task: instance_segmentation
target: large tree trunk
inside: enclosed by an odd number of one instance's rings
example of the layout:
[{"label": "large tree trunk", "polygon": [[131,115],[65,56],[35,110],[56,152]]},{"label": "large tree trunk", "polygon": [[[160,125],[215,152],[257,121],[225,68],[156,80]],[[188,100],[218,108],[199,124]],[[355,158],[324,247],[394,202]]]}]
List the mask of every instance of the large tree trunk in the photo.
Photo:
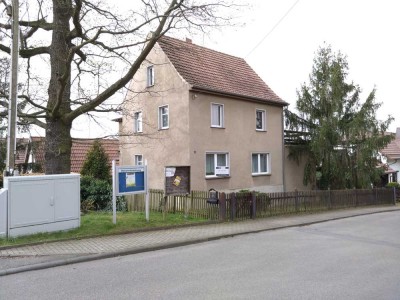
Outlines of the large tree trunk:
[{"label": "large tree trunk", "polygon": [[46,137],[45,148],[45,170],[46,174],[57,174],[70,173],[70,158],[72,145],[70,132],[71,128],[71,123],[62,118],[71,111],[70,102],[70,81],[71,75],[70,66],[68,60],[69,50],[69,44],[70,22],[72,11],[72,5],[71,0],[53,0],[53,18],[54,29],[52,35],[52,41],[50,50],[51,64],[51,77],[48,91],[49,99],[47,107],[49,111],[47,117]]},{"label": "large tree trunk", "polygon": [[45,150],[45,170],[46,174],[66,174],[70,173],[71,159],[70,160],[71,152],[72,142],[70,133],[71,125],[65,124],[60,120],[49,120],[47,123],[46,135]]}]

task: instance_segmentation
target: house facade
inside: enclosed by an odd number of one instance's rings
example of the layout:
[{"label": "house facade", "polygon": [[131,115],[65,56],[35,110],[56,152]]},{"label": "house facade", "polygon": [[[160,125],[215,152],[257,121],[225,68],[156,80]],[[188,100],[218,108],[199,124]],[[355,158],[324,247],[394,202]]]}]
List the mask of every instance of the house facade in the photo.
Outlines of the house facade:
[{"label": "house facade", "polygon": [[190,166],[190,174],[191,190],[207,190],[213,188],[220,191],[228,191],[246,189],[270,192],[282,191],[284,187],[283,107],[288,105],[268,87],[243,59],[228,55],[193,44],[190,40],[183,41],[164,36],[158,42],[133,79],[124,102],[123,116],[120,120],[120,165],[138,165],[148,161],[148,187],[164,189],[165,183],[165,168],[172,166]]}]

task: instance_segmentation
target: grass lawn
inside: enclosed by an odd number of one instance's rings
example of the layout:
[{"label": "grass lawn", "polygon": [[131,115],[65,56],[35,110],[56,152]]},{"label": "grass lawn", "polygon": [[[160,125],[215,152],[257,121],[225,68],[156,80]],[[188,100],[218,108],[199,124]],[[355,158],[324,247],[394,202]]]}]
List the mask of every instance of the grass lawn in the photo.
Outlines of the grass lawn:
[{"label": "grass lawn", "polygon": [[117,225],[112,223],[112,212],[89,212],[81,217],[81,224],[80,228],[67,231],[63,231],[51,233],[41,233],[32,235],[6,239],[4,238],[0,238],[0,246],[8,246],[35,243],[45,242],[66,239],[76,239],[101,235],[106,235],[130,232],[136,230],[146,228],[151,228],[182,225],[189,224],[193,224],[208,221],[203,219],[197,219],[190,217],[186,218],[186,220],[182,214],[174,214],[170,213],[166,215],[166,219],[164,221],[162,213],[154,212],[150,212],[150,221],[146,223],[145,214],[141,212],[117,212]]}]

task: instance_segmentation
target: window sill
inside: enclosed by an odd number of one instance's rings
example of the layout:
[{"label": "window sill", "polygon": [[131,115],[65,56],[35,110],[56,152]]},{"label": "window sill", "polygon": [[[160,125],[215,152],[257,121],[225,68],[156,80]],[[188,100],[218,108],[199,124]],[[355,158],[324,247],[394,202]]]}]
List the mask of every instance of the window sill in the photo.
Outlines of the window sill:
[{"label": "window sill", "polygon": [[225,127],[215,126],[211,126],[211,128],[220,129],[225,129]]},{"label": "window sill", "polygon": [[267,130],[263,129],[256,129],[256,132],[267,132]]},{"label": "window sill", "polygon": [[271,173],[252,173],[252,177],[267,176],[271,176]]},{"label": "window sill", "polygon": [[159,128],[159,131],[166,130],[168,130],[170,128],[168,127],[164,128]]},{"label": "window sill", "polygon": [[231,177],[229,176],[206,176],[205,178],[206,180],[219,179],[228,179]]}]

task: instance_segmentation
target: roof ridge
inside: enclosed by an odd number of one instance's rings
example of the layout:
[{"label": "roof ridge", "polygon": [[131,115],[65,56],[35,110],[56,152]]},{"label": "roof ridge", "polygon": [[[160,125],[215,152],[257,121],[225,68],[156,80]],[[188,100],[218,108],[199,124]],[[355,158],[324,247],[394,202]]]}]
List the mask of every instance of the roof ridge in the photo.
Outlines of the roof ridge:
[{"label": "roof ridge", "polygon": [[231,56],[229,57],[240,59],[246,62],[244,58],[230,54],[226,53],[210,48],[197,44],[176,38],[169,36],[165,35],[160,38],[160,40],[161,40],[165,38],[174,40],[185,45],[189,45],[200,48],[210,51],[211,51],[227,56]]}]

